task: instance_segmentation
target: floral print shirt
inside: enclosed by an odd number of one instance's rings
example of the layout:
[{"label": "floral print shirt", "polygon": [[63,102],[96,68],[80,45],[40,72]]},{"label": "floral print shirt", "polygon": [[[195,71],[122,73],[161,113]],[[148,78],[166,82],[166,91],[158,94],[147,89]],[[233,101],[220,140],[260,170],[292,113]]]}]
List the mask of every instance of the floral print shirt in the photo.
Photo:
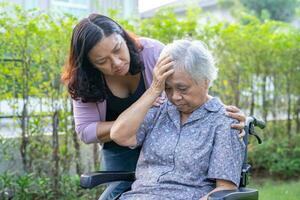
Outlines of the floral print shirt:
[{"label": "floral print shirt", "polygon": [[238,138],[239,131],[229,126],[236,121],[225,115],[225,108],[218,98],[212,98],[192,113],[184,124],[181,124],[179,111],[169,100],[159,107],[154,107],[149,110],[137,133],[137,145],[142,147],[136,170],[136,179],[132,186],[131,191],[125,193],[121,196],[120,200],[168,200],[198,200],[203,196],[215,188],[216,179],[221,179],[231,181],[237,186],[239,185],[242,164],[244,156],[245,146],[243,142]]}]

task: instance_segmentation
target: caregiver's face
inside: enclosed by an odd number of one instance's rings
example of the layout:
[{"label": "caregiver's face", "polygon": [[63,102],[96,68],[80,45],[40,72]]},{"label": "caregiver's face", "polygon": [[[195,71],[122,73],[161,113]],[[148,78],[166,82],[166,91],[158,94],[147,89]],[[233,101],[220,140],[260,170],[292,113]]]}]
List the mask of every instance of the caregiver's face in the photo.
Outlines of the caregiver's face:
[{"label": "caregiver's face", "polygon": [[165,91],[168,98],[177,108],[180,112],[187,114],[191,113],[207,101],[208,95],[208,86],[207,81],[204,81],[200,83],[198,83],[186,72],[182,69],[176,69],[174,73],[169,77],[167,79],[165,83]]},{"label": "caregiver's face", "polygon": [[123,76],[127,74],[129,70],[130,61],[130,57],[129,50],[124,39],[123,39],[121,35],[114,33],[109,36],[104,38],[100,41],[92,48],[88,54],[88,56],[92,64],[105,75],[116,76]]}]

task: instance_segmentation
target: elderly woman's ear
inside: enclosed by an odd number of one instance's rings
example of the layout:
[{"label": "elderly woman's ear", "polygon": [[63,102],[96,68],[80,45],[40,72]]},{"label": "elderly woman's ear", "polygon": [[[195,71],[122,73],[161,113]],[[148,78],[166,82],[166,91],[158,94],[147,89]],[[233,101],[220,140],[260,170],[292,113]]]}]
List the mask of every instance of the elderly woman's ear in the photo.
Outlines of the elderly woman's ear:
[{"label": "elderly woman's ear", "polygon": [[206,86],[204,87],[209,88],[210,82],[208,79],[205,79],[205,83],[204,81],[205,85]]}]

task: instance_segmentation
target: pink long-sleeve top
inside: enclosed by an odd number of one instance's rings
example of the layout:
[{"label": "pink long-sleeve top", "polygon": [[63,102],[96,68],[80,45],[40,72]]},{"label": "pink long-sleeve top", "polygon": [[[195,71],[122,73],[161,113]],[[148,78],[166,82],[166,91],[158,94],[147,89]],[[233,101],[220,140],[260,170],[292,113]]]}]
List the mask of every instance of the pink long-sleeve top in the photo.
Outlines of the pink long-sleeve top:
[{"label": "pink long-sleeve top", "polygon": [[[75,129],[79,137],[83,142],[87,144],[94,143],[101,143],[97,138],[97,123],[100,121],[105,121],[106,117],[106,100],[102,102],[97,102],[85,103],[78,101],[73,100],[73,111],[75,122]],[[152,73],[153,69],[164,46],[162,43],[156,40],[147,38],[139,38],[140,42],[143,47],[143,49],[140,53],[141,58],[144,64],[145,70],[144,68],[143,74],[145,85],[148,89],[152,81]]]}]

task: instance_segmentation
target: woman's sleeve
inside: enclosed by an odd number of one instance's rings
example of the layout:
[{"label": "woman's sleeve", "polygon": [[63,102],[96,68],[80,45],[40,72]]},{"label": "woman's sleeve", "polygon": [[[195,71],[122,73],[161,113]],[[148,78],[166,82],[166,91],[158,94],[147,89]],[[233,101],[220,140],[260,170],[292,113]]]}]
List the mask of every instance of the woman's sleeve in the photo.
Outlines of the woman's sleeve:
[{"label": "woman's sleeve", "polygon": [[159,41],[157,41],[156,46],[156,48],[154,48],[154,55],[155,63],[153,64],[156,64],[160,55],[162,51],[165,46],[164,44]]},{"label": "woman's sleeve", "polygon": [[152,82],[153,78],[153,69],[155,66],[157,62],[161,52],[164,47],[164,44],[156,40],[147,38],[141,38],[140,40],[143,46],[143,50],[141,53],[141,57],[143,61],[145,69],[144,68],[145,82],[146,88],[149,88]]},{"label": "woman's sleeve", "polygon": [[87,144],[94,143],[99,143],[99,141],[97,138],[97,124],[100,120],[99,114],[96,103],[81,103],[83,102],[73,100],[73,109],[75,124],[75,130],[81,140],[82,141]]},{"label": "woman's sleeve", "polygon": [[209,164],[208,177],[210,179],[220,179],[230,181],[238,187],[239,185],[242,165],[244,157],[245,148],[245,144],[238,137],[239,130],[232,129],[230,125],[235,121],[227,117],[224,118],[226,119],[222,120],[222,124],[217,127],[216,130],[215,138]]}]

